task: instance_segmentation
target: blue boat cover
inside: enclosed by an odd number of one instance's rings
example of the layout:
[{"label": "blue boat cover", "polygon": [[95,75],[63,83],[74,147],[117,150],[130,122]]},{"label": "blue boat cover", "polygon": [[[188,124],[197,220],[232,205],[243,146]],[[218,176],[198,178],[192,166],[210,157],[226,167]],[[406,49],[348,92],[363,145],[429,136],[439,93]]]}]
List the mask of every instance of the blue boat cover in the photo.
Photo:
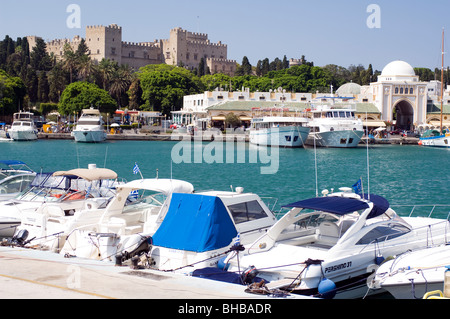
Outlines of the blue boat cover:
[{"label": "blue boat cover", "polygon": [[237,235],[237,231],[233,222],[226,208],[220,198],[214,196],[210,196],[195,194],[173,193],[169,208],[165,218],[156,232],[153,237],[153,242],[155,246],[197,252],[203,252],[218,249],[228,246]]},{"label": "blue boat cover", "polygon": [[[340,215],[344,215],[356,211],[369,208],[369,206],[366,202],[356,199],[344,197],[339,197],[329,196],[327,197],[320,197],[308,199],[282,206],[285,207],[292,207],[310,209],[332,213]],[[389,202],[384,198],[378,195],[370,194],[370,201],[373,202],[374,206],[372,210],[368,215],[368,219],[373,218],[382,214],[389,208]],[[368,198],[368,194],[364,194],[364,198]]]},{"label": "blue boat cover", "polygon": [[21,161],[13,160],[0,160],[0,163],[10,166],[11,165],[25,165],[25,163]]}]

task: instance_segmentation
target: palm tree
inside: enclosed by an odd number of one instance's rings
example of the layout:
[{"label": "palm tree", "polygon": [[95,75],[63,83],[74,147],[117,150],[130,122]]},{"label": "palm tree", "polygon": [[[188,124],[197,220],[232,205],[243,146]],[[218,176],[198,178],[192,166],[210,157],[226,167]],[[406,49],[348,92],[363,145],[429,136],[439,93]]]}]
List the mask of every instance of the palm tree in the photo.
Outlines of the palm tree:
[{"label": "palm tree", "polygon": [[120,108],[120,101],[122,94],[128,91],[133,79],[133,74],[130,68],[126,65],[121,65],[120,67],[116,68],[112,74],[111,73],[109,92],[112,96],[116,98],[116,99]]},{"label": "palm tree", "polygon": [[109,84],[116,68],[118,67],[117,62],[112,62],[111,60],[107,59],[102,59],[98,65],[97,67],[97,71],[99,76],[99,82],[101,82],[103,90],[109,90]]},{"label": "palm tree", "polygon": [[84,81],[88,81],[90,77],[91,78],[95,71],[95,65],[94,63],[88,55],[83,55],[78,57],[77,65],[78,69],[78,74],[80,78]]},{"label": "palm tree", "polygon": [[77,67],[78,63],[78,58],[77,56],[71,47],[67,42],[64,46],[63,61],[63,69],[69,72],[70,76],[70,83],[74,82],[73,81],[73,74]]}]

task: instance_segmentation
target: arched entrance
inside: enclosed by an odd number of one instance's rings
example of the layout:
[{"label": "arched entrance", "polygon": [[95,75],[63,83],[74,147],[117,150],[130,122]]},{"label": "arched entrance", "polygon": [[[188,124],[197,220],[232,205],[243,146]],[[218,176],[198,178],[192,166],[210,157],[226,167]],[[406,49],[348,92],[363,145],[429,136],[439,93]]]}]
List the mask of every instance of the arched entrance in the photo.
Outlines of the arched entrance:
[{"label": "arched entrance", "polygon": [[412,130],[413,128],[414,112],[412,105],[408,102],[409,101],[403,100],[396,104],[396,105],[393,110],[393,119],[396,120],[396,128],[402,130]]}]

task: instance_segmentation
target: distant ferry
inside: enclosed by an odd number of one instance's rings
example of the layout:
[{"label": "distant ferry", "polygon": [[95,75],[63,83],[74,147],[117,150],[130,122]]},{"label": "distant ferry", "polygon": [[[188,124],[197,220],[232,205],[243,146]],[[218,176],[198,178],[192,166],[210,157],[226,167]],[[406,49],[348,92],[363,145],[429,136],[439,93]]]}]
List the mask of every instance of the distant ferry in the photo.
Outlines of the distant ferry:
[{"label": "distant ferry", "polygon": [[266,117],[253,118],[251,124],[249,140],[251,144],[266,146],[291,147],[302,147],[308,136],[310,129],[307,124],[309,119],[303,117],[265,116]]},{"label": "distant ferry", "polygon": [[307,143],[309,145],[314,145],[314,139],[316,146],[324,147],[347,148],[356,147],[360,141],[363,135],[363,124],[360,119],[356,119],[354,110],[348,107],[343,106],[341,107],[325,105],[321,105],[311,110],[312,118],[309,123],[311,129]]},{"label": "distant ferry", "polygon": [[29,112],[20,112],[18,113],[14,113],[13,118],[13,122],[11,127],[8,131],[9,137],[16,141],[30,141],[38,139],[38,131],[35,125],[33,118],[33,113]]},{"label": "distant ferry", "polygon": [[103,121],[99,110],[91,108],[82,110],[82,113],[75,128],[71,134],[74,138],[76,142],[82,142],[89,143],[102,142],[106,140],[107,135],[103,127]]}]

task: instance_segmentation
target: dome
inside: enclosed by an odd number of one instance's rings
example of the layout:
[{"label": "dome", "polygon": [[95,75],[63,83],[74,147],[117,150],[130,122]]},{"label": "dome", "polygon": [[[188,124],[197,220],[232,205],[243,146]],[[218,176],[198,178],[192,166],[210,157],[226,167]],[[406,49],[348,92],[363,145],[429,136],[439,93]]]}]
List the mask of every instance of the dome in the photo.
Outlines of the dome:
[{"label": "dome", "polygon": [[338,88],[336,92],[339,95],[347,95],[360,94],[361,92],[361,87],[359,84],[355,83],[346,83]]},{"label": "dome", "polygon": [[409,76],[407,77],[415,76],[415,72],[412,66],[409,64],[403,61],[398,60],[390,63],[385,66],[383,70],[381,75],[384,76]]}]

